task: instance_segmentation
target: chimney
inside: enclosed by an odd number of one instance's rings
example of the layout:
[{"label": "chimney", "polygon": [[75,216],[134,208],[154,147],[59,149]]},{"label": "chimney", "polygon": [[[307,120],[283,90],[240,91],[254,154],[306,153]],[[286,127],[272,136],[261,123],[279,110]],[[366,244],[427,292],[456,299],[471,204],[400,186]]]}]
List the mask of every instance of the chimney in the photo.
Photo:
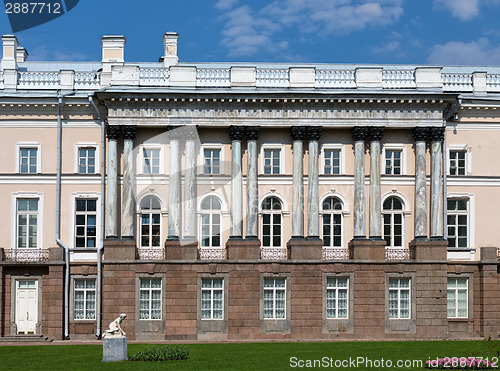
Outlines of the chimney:
[{"label": "chimney", "polygon": [[16,56],[18,45],[18,41],[15,35],[4,35],[2,36],[3,50],[3,56],[1,61],[2,63],[2,70],[16,70],[17,68]]},{"label": "chimney", "polygon": [[124,62],[124,46],[127,39],[122,35],[105,35],[101,38],[102,46],[102,63],[123,64]]},{"label": "chimney", "polygon": [[164,54],[163,61],[165,67],[176,66],[178,65],[177,47],[179,35],[174,32],[166,32],[163,37],[164,50]]},{"label": "chimney", "polygon": [[17,63],[27,62],[26,61],[27,59],[29,54],[25,48],[21,46],[18,46],[16,52],[16,57]]}]

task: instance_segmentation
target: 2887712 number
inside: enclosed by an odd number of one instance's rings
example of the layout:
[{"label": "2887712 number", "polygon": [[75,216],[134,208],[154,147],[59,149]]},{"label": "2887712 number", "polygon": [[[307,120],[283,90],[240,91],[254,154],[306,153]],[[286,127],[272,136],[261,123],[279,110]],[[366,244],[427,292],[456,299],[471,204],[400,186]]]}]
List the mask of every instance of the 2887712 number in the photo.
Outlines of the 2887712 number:
[{"label": "2887712 number", "polygon": [[27,13],[36,14],[40,14],[44,13],[53,14],[61,14],[61,3],[52,3],[54,4],[41,2],[20,3],[16,2],[17,3],[5,3],[6,9],[6,14],[29,14]]}]

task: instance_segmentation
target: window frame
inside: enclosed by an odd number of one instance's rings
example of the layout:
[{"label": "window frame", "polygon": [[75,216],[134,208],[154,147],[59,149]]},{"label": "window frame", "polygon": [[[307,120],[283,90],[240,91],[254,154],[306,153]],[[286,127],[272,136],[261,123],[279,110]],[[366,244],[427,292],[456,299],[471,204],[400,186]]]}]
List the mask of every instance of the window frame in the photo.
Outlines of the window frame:
[{"label": "window frame", "polygon": [[[72,276],[71,282],[72,286],[71,293],[71,317],[73,321],[77,322],[81,322],[86,321],[95,322],[97,317],[97,280],[95,276],[74,275],[76,276]],[[76,310],[76,281],[89,281],[94,280],[95,285],[94,290],[86,288],[82,290],[85,294],[89,291],[94,291],[95,294],[94,299],[94,318],[85,318],[87,311],[86,305],[87,301],[87,297],[88,296],[84,295],[84,318],[76,318],[75,312]]]},{"label": "window frame", "polygon": [[[164,278],[162,277],[151,275],[153,276],[141,276],[137,277],[137,301],[136,306],[137,320],[141,322],[146,321],[164,321],[165,290],[164,289],[165,285]],[[149,313],[149,318],[141,318],[140,315],[141,308],[140,307],[141,295],[141,291],[145,290],[147,289],[150,294],[148,299],[149,305],[148,309]],[[154,291],[160,291],[160,318],[151,318],[152,306],[152,297],[151,293]],[[146,288],[142,288],[141,285],[142,280],[154,280],[160,282],[160,288],[152,288],[150,287]]]},{"label": "window frame", "polygon": [[[326,305],[325,309],[326,313],[326,319],[331,320],[347,320],[351,317],[349,315],[350,307],[350,289],[349,291],[350,282],[349,277],[345,276],[326,276]],[[339,317],[339,291],[346,291],[346,298],[345,296],[346,304],[346,317]],[[335,315],[330,317],[328,316],[329,308],[328,304],[330,299],[328,296],[330,290],[333,290],[335,293],[335,300],[336,306],[332,309],[335,311]],[[346,279],[346,286],[339,286],[337,281]],[[333,278],[336,282],[335,286],[330,286],[329,282]]]},{"label": "window frame", "polygon": [[[465,144],[452,144],[447,146],[446,151],[447,159],[446,170],[448,176],[456,177],[465,176],[472,176],[472,160],[471,147]],[[465,175],[451,175],[451,151],[460,151],[465,152]]]},{"label": "window frame", "polygon": [[[321,154],[320,161],[321,159],[320,170],[320,175],[330,176],[334,176],[345,175],[346,173],[345,168],[346,170],[345,161],[345,146],[341,144],[329,143],[321,145]],[[325,163],[326,159],[325,152],[328,150],[338,150],[340,158],[339,159],[339,174],[326,174],[325,169]]]},{"label": "window frame", "polygon": [[[200,164],[200,168],[199,175],[215,176],[216,175],[225,175],[224,168],[224,145],[221,143],[212,143],[208,144],[202,144],[200,150],[200,155],[199,153],[200,158],[199,162]],[[205,173],[205,150],[219,150],[219,173],[216,174],[212,173]]]},{"label": "window frame", "polygon": [[[400,176],[407,175],[407,147],[402,143],[385,143],[382,148],[381,161],[380,172],[381,170],[381,175],[386,176]],[[401,151],[401,174],[385,174],[386,162],[386,150],[393,151]]]},{"label": "window frame", "polygon": [[[391,276],[387,278],[387,315],[389,320],[410,320],[415,317],[415,313],[412,307],[415,300],[412,297],[414,290],[412,287],[413,280],[412,277],[404,276],[399,276],[395,277]],[[408,291],[408,309],[409,313],[408,317],[401,317],[401,291]],[[398,313],[396,317],[391,317],[390,310],[390,293],[395,290],[398,294],[397,303],[398,304],[397,309]],[[408,280],[408,287],[403,287],[391,288],[390,285],[391,280],[398,280],[398,282],[402,280]]]},{"label": "window frame", "polygon": [[[328,194],[321,199],[320,208],[320,219],[321,237],[323,241],[323,248],[344,248],[344,215],[347,213],[344,209],[344,203],[342,198],[335,194]],[[325,245],[324,230],[324,214],[335,215],[340,215],[340,227],[341,231],[340,238],[340,246],[334,246],[330,243],[329,245]],[[342,209],[334,211],[332,210],[323,210],[323,203],[330,198],[336,198],[340,202]],[[331,237],[331,243],[333,240]]]},{"label": "window frame", "polygon": [[[283,175],[285,172],[285,157],[284,153],[285,153],[283,144],[262,144],[260,150],[260,155],[259,175],[272,176]],[[265,174],[265,159],[264,155],[266,150],[279,150],[279,172],[276,174],[270,173],[272,174]]]},{"label": "window frame", "polygon": [[[199,249],[208,248],[223,248],[223,238],[222,234],[223,230],[223,211],[224,207],[223,202],[220,197],[212,193],[204,196],[200,199],[199,208]],[[203,215],[209,215],[209,242],[210,242],[208,246],[203,246]],[[213,221],[213,215],[219,215],[219,246],[213,246],[213,240],[214,236],[212,232],[214,224]],[[205,200],[210,198],[214,198],[218,201],[220,205],[220,209],[203,209],[201,206]]]},{"label": "window frame", "polygon": [[[93,175],[100,174],[100,156],[99,145],[96,143],[77,143],[75,146],[75,153],[74,170],[75,174],[88,175]],[[95,150],[95,171],[92,173],[80,173],[80,158],[79,153],[81,149],[91,149],[91,148]],[[88,167],[88,163],[86,166]]]},{"label": "window frame", "polygon": [[[457,201],[462,200],[466,201],[467,205],[467,247],[457,247],[459,246],[451,247],[448,246],[448,249],[459,250],[463,250],[474,249],[474,242],[475,220],[474,215],[475,203],[475,199],[474,195],[470,194],[448,194],[447,201]],[[448,227],[449,227],[448,220],[448,216],[450,215],[450,211],[446,204],[446,225],[444,226],[446,229],[447,242],[449,238]],[[460,213],[455,213],[452,215],[465,215]]]},{"label": "window frame", "polygon": [[[154,194],[147,194],[140,198],[137,204],[138,210],[138,230],[137,235],[139,240],[138,245],[139,248],[161,248],[162,243],[163,239],[163,216],[165,212],[163,208],[164,203],[162,199],[158,195]],[[152,246],[152,240],[153,234],[151,233],[152,227],[151,223],[149,225],[149,232],[150,230],[149,238],[150,246],[143,246],[142,241],[142,225],[142,214],[159,214],[160,219],[159,228],[160,232],[159,237],[159,246]],[[141,205],[144,200],[150,198],[156,198],[160,205],[160,209],[142,209]],[[151,216],[149,220],[151,221]]]},{"label": "window frame", "polygon": [[12,214],[11,213],[12,231],[11,244],[15,249],[19,249],[18,242],[18,216],[17,209],[18,199],[38,199],[37,236],[37,247],[32,249],[43,249],[43,242],[44,210],[44,195],[41,193],[29,193],[17,192],[12,194],[11,206]]},{"label": "window frame", "polygon": [[[224,288],[225,286],[224,277],[201,277],[200,294],[200,309],[199,316],[200,320],[205,321],[219,321],[224,320],[225,316],[225,292]],[[221,312],[221,318],[214,318],[214,291],[220,291],[222,299]],[[203,305],[204,300],[203,295],[204,291],[210,292],[210,300],[209,298],[210,306],[210,316],[204,318],[203,315],[204,310]],[[215,280],[221,280],[221,288],[214,288],[213,285]],[[211,281],[211,288],[203,287],[203,283],[206,279]]]},{"label": "window frame", "polygon": [[[164,150],[163,145],[159,144],[149,144],[147,143],[140,145],[139,151],[140,149],[140,165],[139,170],[140,170],[139,174],[149,176],[158,176],[165,175],[165,167]],[[145,170],[146,167],[145,164],[146,157],[144,155],[145,150],[159,150],[159,166],[158,173],[146,173]]]},{"label": "window frame", "polygon": [[[391,243],[386,245],[386,247],[393,248],[405,248],[405,201],[396,195],[392,194],[382,200],[381,214],[382,222],[381,220],[382,232],[382,239],[386,240],[385,239],[386,235],[385,234],[385,226],[384,215],[391,215],[391,232],[390,237]],[[401,215],[401,246],[394,246],[394,217],[397,213]],[[400,210],[384,210],[383,205],[389,198],[395,198],[401,203],[402,207]]]},{"label": "window frame", "polygon": [[[470,301],[471,297],[470,288],[470,277],[461,275],[448,275],[447,278],[447,320],[460,320],[469,319],[471,314]],[[460,289],[460,288],[456,287],[450,288],[449,284],[451,279],[456,281],[461,280],[465,280],[466,282],[465,288],[466,292],[466,316],[458,316],[458,295],[455,296],[455,305],[454,316],[450,316],[448,312],[450,311],[448,300],[448,292],[453,289],[456,295]]]},{"label": "window frame", "polygon": [[[101,234],[101,230],[100,226],[101,220],[101,205],[100,201],[101,195],[97,193],[76,193],[71,195],[71,218],[70,229],[71,247],[77,249],[88,250],[92,250],[97,249],[100,240]],[[76,201],[79,199],[96,199],[96,247],[76,247]]]},{"label": "window frame", "polygon": [[[285,207],[284,203],[282,199],[276,195],[271,194],[267,194],[261,200],[259,205],[260,215],[260,221],[259,225],[260,229],[260,233],[259,234],[261,242],[261,248],[284,248],[284,217]],[[264,240],[263,236],[264,230],[264,215],[278,215],[280,215],[280,231],[281,229],[280,238],[280,242],[279,246],[275,246],[272,244],[269,246],[264,246]],[[269,198],[276,198],[280,202],[281,208],[279,211],[265,209],[264,210],[262,206],[265,200]],[[271,223],[270,225],[271,230],[270,241],[272,242],[274,238],[274,234],[272,232],[274,228],[273,217],[271,216],[270,219]]]},{"label": "window frame", "polygon": [[[41,153],[41,145],[37,142],[20,142],[16,144],[16,173],[19,174],[25,175],[42,174],[41,158],[42,160]],[[22,173],[21,170],[21,163],[20,165],[21,157],[21,149],[37,149],[36,164],[36,172],[30,172]]]}]

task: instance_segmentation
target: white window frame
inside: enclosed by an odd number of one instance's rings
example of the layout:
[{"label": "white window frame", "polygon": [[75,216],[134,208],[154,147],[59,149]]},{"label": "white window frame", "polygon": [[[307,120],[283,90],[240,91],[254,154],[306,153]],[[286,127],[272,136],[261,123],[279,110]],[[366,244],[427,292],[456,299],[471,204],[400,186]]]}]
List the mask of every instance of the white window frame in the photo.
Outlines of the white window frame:
[{"label": "white window frame", "polygon": [[[320,175],[334,176],[339,175],[344,175],[346,174],[345,169],[346,169],[345,160],[345,146],[341,144],[332,144],[328,143],[330,144],[323,144],[321,148],[321,158],[320,171]],[[336,150],[340,151],[339,168],[340,166],[339,173],[340,174],[326,174],[325,171],[325,159],[326,161],[325,152],[327,150]]]},{"label": "white window frame", "polygon": [[[164,149],[161,144],[142,144],[140,147],[140,162],[139,166],[140,174],[150,176],[165,175],[165,168]],[[159,150],[159,173],[145,173],[145,163],[144,150]]]},{"label": "white window frame", "polygon": [[25,193],[19,192],[12,194],[12,201],[11,208],[12,212],[11,216],[12,226],[12,231],[11,246],[17,249],[18,247],[18,230],[17,207],[17,200],[27,198],[38,199],[38,206],[37,229],[37,245],[36,249],[43,249],[43,230],[44,222],[43,218],[44,212],[44,198],[42,193]]},{"label": "white window frame", "polygon": [[[96,293],[97,287],[97,283],[95,278],[80,277],[76,277],[72,280],[73,282],[73,319],[76,321],[93,321],[96,319],[96,315],[97,307],[96,309],[97,291]],[[83,312],[83,318],[76,318],[76,291],[83,291],[84,295],[83,300],[84,305]],[[87,292],[91,292],[94,291],[94,314],[93,318],[87,318]],[[85,288],[77,290],[76,285],[76,281],[85,281]],[[88,281],[94,281],[94,288],[90,289],[86,287]]]},{"label": "white window frame", "polygon": [[[70,234],[71,242],[70,247],[85,250],[92,249],[96,249],[98,245],[100,240],[101,230],[100,226],[101,224],[101,208],[100,199],[101,195],[97,193],[76,193],[71,195],[71,201]],[[96,239],[96,248],[88,247],[76,247],[76,199],[95,199],[96,201]]]},{"label": "white window frame", "polygon": [[[39,174],[42,172],[41,161],[41,146],[42,145],[37,142],[20,142],[16,144],[16,173],[22,174],[25,175]],[[20,162],[21,157],[19,152],[23,149],[37,149],[36,166],[36,172],[34,173],[30,172],[26,173],[21,173]]]},{"label": "white window frame", "polygon": [[[75,153],[74,170],[75,174],[100,174],[100,157],[99,145],[95,143],[77,143],[75,147]],[[95,151],[95,171],[92,173],[81,173],[79,168],[79,164],[80,160],[79,153],[80,149],[84,149],[85,148],[89,148],[87,149],[93,148]],[[88,168],[88,163],[87,166]]]},{"label": "white window frame", "polygon": [[451,166],[450,167],[451,164],[450,159],[451,161],[450,152],[453,151],[461,151],[465,152],[465,175],[452,175],[455,176],[468,176],[472,175],[472,170],[471,166],[472,164],[471,147],[465,144],[453,144],[447,146],[447,162],[446,166],[447,174],[451,176],[450,172]]},{"label": "white window frame", "polygon": [[[200,320],[224,320],[224,287],[225,283],[223,277],[201,277],[201,290],[200,313]],[[214,309],[214,292],[221,292],[221,317],[214,317],[214,312],[217,309]],[[210,292],[210,298],[206,300],[210,302],[210,317],[203,317],[203,304],[205,300],[203,298],[203,292]],[[222,284],[221,287],[214,287],[214,280],[220,280]],[[203,287],[203,281],[210,281],[211,283],[210,287]]]},{"label": "white window frame", "polygon": [[[405,201],[396,195],[390,195],[384,199],[381,206],[382,219],[381,223],[382,227],[382,238],[385,239],[385,234],[384,215],[391,215],[391,234],[390,236],[391,244],[387,244],[386,247],[404,248],[405,244]],[[394,218],[395,214],[401,214],[401,246],[394,246]],[[402,210],[385,210],[383,207],[384,202],[390,198],[396,198],[401,202],[402,206]]]},{"label": "white window frame", "polygon": [[[469,277],[461,276],[448,276],[447,279],[447,295],[449,291],[455,291],[454,314],[453,316],[450,316],[448,312],[449,310],[447,301],[447,319],[465,319],[469,318]],[[458,288],[456,284],[457,280],[465,280],[466,306],[466,312],[465,316],[458,316],[458,290],[465,290],[462,288]],[[450,280],[455,280],[455,286],[450,289]]]},{"label": "white window frame", "polygon": [[[200,175],[221,175],[225,174],[224,171],[224,158],[225,160],[224,151],[224,145],[221,143],[212,143],[208,144],[205,144],[201,145],[200,152],[199,157],[200,155],[200,160],[198,161],[200,165]],[[220,161],[219,166],[219,172],[218,174],[208,173],[210,174],[205,173],[204,168],[205,162],[204,151],[206,150],[219,150],[220,154],[219,161]]]},{"label": "white window frame", "polygon": [[[341,218],[340,222],[341,232],[341,236],[340,234],[341,239],[340,246],[332,246],[332,244],[328,245],[323,245],[323,248],[335,248],[339,249],[344,247],[344,215],[345,215],[343,199],[339,197],[339,195],[330,193],[326,195],[321,199],[320,206],[320,226],[321,230],[320,233],[324,242],[324,224],[323,217],[326,213],[332,215],[339,214]],[[342,207],[340,210],[333,211],[331,210],[323,210],[323,202],[330,198],[336,198],[340,203]],[[332,237],[331,241],[332,243],[333,239]]]},{"label": "white window frame", "polygon": [[[163,316],[163,279],[158,277],[139,277],[138,284],[139,285],[138,290],[139,295],[137,304],[139,321],[158,321],[162,320]],[[160,291],[160,318],[151,318],[152,306],[152,291]],[[149,302],[148,311],[149,311],[148,318],[140,318],[140,313],[141,309],[140,307],[141,295],[141,291],[148,291],[149,295],[148,304]],[[160,282],[160,288],[142,288],[140,283],[144,280],[150,280],[150,281],[154,280]]]},{"label": "white window frame", "polygon": [[[388,314],[390,320],[399,319],[412,319],[412,278],[408,277],[388,277],[388,303],[389,307],[387,308]],[[391,291],[397,291],[397,317],[391,317],[390,310],[390,295]],[[408,317],[402,317],[401,314],[401,301],[402,303],[401,294],[402,291],[408,291]],[[398,287],[390,287],[390,280],[398,280]],[[400,287],[400,280],[408,280],[408,287]]]},{"label": "white window frame", "polygon": [[[350,302],[350,297],[349,286],[350,284],[349,277],[343,276],[326,276],[326,301],[325,299],[326,306],[325,311],[327,319],[349,319]],[[346,301],[347,305],[345,309],[346,311],[346,317],[339,317],[339,291],[344,291],[345,289],[346,295]],[[328,295],[329,291],[335,292],[335,307],[331,309],[335,310],[335,316],[328,316],[328,309],[329,311],[328,303],[328,299],[329,301]],[[337,281],[346,279],[346,286],[339,286]],[[330,285],[329,280],[335,280],[335,285]]]},{"label": "white window frame", "polygon": [[[383,145],[382,151],[381,164],[381,175],[392,176],[398,176],[407,175],[407,149],[405,145],[401,143],[388,143]],[[401,174],[391,175],[385,173],[386,150],[395,151],[401,151]]]},{"label": "white window frame", "polygon": [[[467,226],[468,226],[467,233],[467,248],[452,247],[451,249],[474,249],[475,233],[475,198],[473,194],[461,193],[449,193],[447,197],[447,201],[452,200],[463,200],[467,201],[468,208],[467,213],[468,211]],[[449,214],[449,210],[447,208],[447,215]],[[447,232],[445,236],[449,237]],[[447,228],[448,224],[444,227]]]},{"label": "white window frame", "polygon": [[[262,144],[260,150],[260,164],[259,169],[260,171],[260,175],[272,176],[281,175],[285,173],[285,156],[284,145],[282,144]],[[265,150],[278,150],[280,154],[279,174],[265,174],[264,169],[265,158],[264,157]]]},{"label": "white window frame", "polygon": [[[260,229],[261,248],[265,249],[268,248],[284,248],[284,223],[285,205],[282,198],[276,194],[266,194],[260,201],[259,205],[260,217],[260,221],[259,225]],[[272,215],[276,214],[280,214],[280,225],[281,229],[280,240],[280,246],[263,246],[264,241],[263,236],[264,214]],[[277,211],[273,210],[264,210],[262,207],[264,199],[275,197],[280,201],[281,205],[281,210]],[[272,216],[271,219],[271,244],[273,239],[272,226],[274,225],[272,222]]]},{"label": "white window frame", "polygon": [[[199,206],[199,243],[200,249],[207,248],[223,248],[223,238],[222,234],[223,230],[223,211],[224,207],[223,203],[221,199],[218,195],[213,193],[205,195],[201,198]],[[204,213],[206,215],[210,215],[209,234],[209,239],[210,243],[209,246],[202,246],[203,236],[203,225],[202,221]],[[212,231],[214,223],[213,222],[213,214],[218,214],[220,218],[219,227],[219,246],[212,246],[212,241],[213,235]],[[220,203],[221,207],[219,210],[213,209],[202,209],[201,206],[206,199],[214,197]]]},{"label": "white window frame", "polygon": [[[137,235],[139,240],[138,243],[139,248],[160,248],[162,244],[163,238],[163,216],[166,212],[163,208],[164,202],[162,198],[158,194],[154,193],[147,193],[141,197],[138,201],[137,205],[138,223],[138,230]],[[160,214],[160,235],[159,237],[160,241],[160,245],[156,247],[157,246],[142,246],[142,213],[153,214]],[[159,201],[160,205],[160,209],[142,209],[141,205],[144,200],[150,197],[154,197]],[[152,239],[150,234],[150,243],[151,245]],[[150,227],[153,224],[149,224]]]},{"label": "white window frame", "polygon": [[[264,320],[282,320],[287,319],[287,295],[288,295],[287,291],[288,277],[264,277],[262,282],[263,286],[263,298],[262,304],[263,306],[262,311],[262,315]],[[277,317],[276,314],[277,307],[276,305],[277,301],[276,294],[277,291],[284,291],[284,300],[283,317]],[[273,293],[272,298],[273,305],[272,310],[272,317],[266,317],[265,306],[265,295],[266,291],[270,291]],[[284,287],[276,287],[276,280],[284,280]],[[266,280],[273,280],[273,287],[266,287],[265,284]]]}]

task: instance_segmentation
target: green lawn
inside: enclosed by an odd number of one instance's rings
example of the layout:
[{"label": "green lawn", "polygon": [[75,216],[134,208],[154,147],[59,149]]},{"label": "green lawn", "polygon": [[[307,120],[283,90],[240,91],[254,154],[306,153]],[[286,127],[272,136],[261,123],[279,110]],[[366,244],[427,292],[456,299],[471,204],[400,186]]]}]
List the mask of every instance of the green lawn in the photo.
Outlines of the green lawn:
[{"label": "green lawn", "polygon": [[[189,344],[190,360],[161,362],[130,362],[102,363],[102,345],[53,345],[31,346],[0,346],[0,370],[94,370],[98,369],[109,370],[271,370],[314,369],[310,367],[300,367],[300,360],[322,360],[330,362],[330,357],[335,367],[335,360],[362,359],[366,358],[373,361],[389,360],[393,361],[393,367],[367,367],[361,363],[356,367],[340,368],[354,370],[378,369],[393,370],[397,360],[423,360],[424,362],[430,358],[460,356],[497,357],[500,350],[500,341],[437,341],[433,342],[351,342],[293,343],[238,343],[216,344]],[[129,354],[151,346],[144,344],[128,344]],[[402,370],[415,370],[419,367],[402,368]],[[321,369],[317,363],[315,369]],[[334,367],[322,369],[340,369]]]}]

